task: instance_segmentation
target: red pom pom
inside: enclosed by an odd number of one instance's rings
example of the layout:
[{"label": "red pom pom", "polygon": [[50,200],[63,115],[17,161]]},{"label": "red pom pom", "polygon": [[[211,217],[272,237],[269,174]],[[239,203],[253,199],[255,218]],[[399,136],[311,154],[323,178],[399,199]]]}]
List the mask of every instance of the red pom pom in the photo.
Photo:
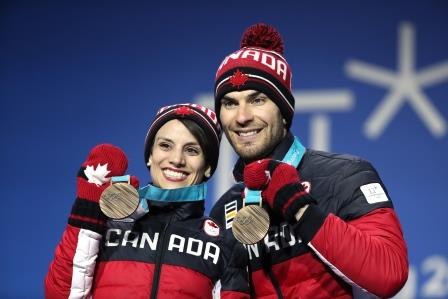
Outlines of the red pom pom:
[{"label": "red pom pom", "polygon": [[244,31],[240,44],[241,48],[246,47],[258,47],[274,51],[282,55],[283,55],[284,44],[282,38],[277,30],[273,27],[269,25],[263,23],[259,23],[251,26]]}]

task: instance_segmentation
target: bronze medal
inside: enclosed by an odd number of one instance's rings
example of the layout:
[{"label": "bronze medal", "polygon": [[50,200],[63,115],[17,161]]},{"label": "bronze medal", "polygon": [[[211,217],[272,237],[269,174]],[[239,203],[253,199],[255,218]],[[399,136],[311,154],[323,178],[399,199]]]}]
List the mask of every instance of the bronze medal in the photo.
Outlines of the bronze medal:
[{"label": "bronze medal", "polygon": [[232,232],[235,237],[239,242],[247,245],[251,245],[256,243],[263,239],[266,235],[268,231],[269,227],[269,216],[267,212],[261,206],[257,205],[247,205],[237,212],[232,224]]},{"label": "bronze medal", "polygon": [[131,185],[127,183],[115,183],[106,188],[102,193],[100,199],[99,203],[101,211],[108,217],[112,219],[122,219],[128,217],[137,210],[139,203],[139,196],[137,190]]}]

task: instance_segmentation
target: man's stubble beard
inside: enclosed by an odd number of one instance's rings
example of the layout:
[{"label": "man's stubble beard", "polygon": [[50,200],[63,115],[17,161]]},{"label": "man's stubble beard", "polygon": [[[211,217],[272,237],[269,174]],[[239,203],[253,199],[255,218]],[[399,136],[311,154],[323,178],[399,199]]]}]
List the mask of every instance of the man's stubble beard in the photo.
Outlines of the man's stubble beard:
[{"label": "man's stubble beard", "polygon": [[241,147],[237,147],[232,141],[226,129],[225,134],[229,142],[234,150],[238,155],[242,159],[246,162],[249,162],[265,158],[267,158],[280,143],[284,136],[286,136],[287,129],[283,128],[276,133],[278,134],[274,134],[273,139],[269,140],[269,137],[263,142],[256,147],[258,148],[251,148],[251,143],[246,144]]}]

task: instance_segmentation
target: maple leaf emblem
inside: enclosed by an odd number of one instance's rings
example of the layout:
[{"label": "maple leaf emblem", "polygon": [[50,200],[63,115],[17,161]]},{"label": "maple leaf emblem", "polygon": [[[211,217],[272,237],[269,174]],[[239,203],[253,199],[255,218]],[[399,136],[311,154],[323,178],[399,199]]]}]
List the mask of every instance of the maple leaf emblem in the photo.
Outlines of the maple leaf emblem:
[{"label": "maple leaf emblem", "polygon": [[206,233],[211,236],[218,236],[219,234],[219,230],[220,230],[218,225],[211,220],[209,219],[205,221],[204,224],[203,228]]},{"label": "maple leaf emblem", "polygon": [[245,84],[248,79],[248,77],[247,75],[243,73],[238,69],[235,72],[230,78],[230,80],[229,80],[233,87],[239,88],[241,86]]},{"label": "maple leaf emblem", "polygon": [[176,109],[175,108],[175,113],[179,115],[188,115],[193,113],[193,112],[190,108],[185,106],[182,106],[180,107]]},{"label": "maple leaf emblem", "polygon": [[209,221],[208,223],[211,227],[216,228],[220,228],[216,225],[218,224],[213,223],[215,222]]},{"label": "maple leaf emblem", "polygon": [[88,182],[96,184],[98,186],[102,185],[105,183],[110,181],[110,178],[106,178],[106,177],[110,172],[107,168],[108,164],[102,165],[98,163],[97,167],[95,169],[94,166],[87,166],[85,170],[84,169],[84,173],[88,179]]}]

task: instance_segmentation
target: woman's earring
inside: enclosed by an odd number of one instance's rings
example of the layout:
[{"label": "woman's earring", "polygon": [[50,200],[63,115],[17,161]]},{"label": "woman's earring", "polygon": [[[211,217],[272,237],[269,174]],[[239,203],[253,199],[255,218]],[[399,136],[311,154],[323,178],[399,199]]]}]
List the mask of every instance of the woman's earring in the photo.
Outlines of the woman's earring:
[{"label": "woman's earring", "polygon": [[147,166],[150,167],[152,162],[150,158],[147,163]]},{"label": "woman's earring", "polygon": [[211,174],[211,168],[210,167],[205,171],[204,176],[208,178],[209,178]]}]

